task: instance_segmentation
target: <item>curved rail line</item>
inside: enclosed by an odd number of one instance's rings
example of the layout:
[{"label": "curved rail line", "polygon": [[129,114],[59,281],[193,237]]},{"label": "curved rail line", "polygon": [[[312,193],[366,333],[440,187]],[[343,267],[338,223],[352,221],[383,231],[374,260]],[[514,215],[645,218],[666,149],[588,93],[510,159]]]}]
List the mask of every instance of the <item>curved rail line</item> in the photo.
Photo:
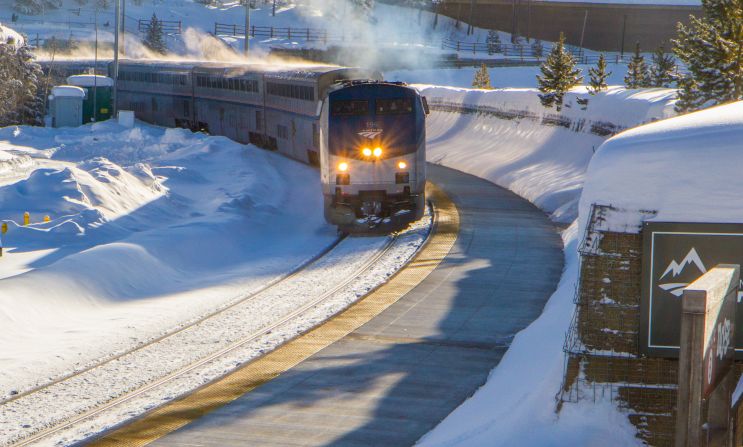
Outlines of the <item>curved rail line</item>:
[{"label": "curved rail line", "polygon": [[[27,437],[10,444],[15,447],[30,445],[112,408],[131,400],[213,361],[253,341],[315,307],[344,288],[348,286],[360,276],[374,266],[393,247],[398,235],[393,235],[377,253],[369,259],[351,275],[328,291],[274,322],[231,344],[176,371],[88,411],[83,412],[47,429],[43,429]],[[17,396],[13,396],[13,400],[38,392],[111,362],[187,330],[240,304],[257,297],[275,287],[295,277],[312,265],[316,263],[334,249],[346,236],[341,236],[320,253],[288,274],[271,282],[257,291],[184,327],[123,353],[80,371]],[[10,399],[2,403],[8,403]]]},{"label": "curved rail line", "polygon": [[224,307],[219,308],[181,327],[141,344],[76,371],[59,377],[42,385],[31,388],[5,399],[0,399],[0,406],[44,390],[52,386],[73,378],[138,351],[183,332],[215,316],[223,313],[241,304],[251,300],[279,284],[296,276],[313,264],[317,262],[341,243],[348,236],[344,234],[340,236],[319,253],[302,263],[286,274],[278,277],[260,287],[255,291],[240,298]]},{"label": "curved rail line", "polygon": [[98,435],[74,445],[87,445],[91,447],[142,447],[245,395],[255,389],[275,379],[317,353],[345,337],[374,318],[416,287],[442,263],[454,246],[459,234],[459,211],[444,191],[429,182],[426,191],[436,210],[431,228],[427,238],[412,259],[385,282],[345,309],[266,354],[180,398],[147,412],[131,421],[125,422]]}]

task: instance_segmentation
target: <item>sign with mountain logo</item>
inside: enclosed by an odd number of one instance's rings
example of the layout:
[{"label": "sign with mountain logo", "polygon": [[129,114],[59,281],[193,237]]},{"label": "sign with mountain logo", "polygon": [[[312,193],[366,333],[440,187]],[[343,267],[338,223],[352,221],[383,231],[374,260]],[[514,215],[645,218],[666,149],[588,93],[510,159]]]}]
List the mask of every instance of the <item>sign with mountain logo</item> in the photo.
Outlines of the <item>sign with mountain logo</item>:
[{"label": "sign with mountain logo", "polygon": [[[648,356],[678,357],[681,315],[681,297],[686,286],[718,264],[743,264],[743,224],[672,223],[648,222],[643,225],[643,258],[642,293],[640,311],[640,351]],[[743,331],[735,331],[736,359],[743,359]],[[743,294],[738,292],[736,303],[736,321],[743,321]]]}]

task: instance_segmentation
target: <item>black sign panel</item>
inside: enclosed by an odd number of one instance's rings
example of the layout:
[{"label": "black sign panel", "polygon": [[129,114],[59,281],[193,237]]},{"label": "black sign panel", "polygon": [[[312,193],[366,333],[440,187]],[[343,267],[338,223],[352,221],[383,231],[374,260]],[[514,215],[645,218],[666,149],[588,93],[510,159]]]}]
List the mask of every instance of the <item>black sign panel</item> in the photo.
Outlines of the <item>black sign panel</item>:
[{"label": "black sign panel", "polygon": [[[643,274],[640,327],[640,350],[644,355],[678,358],[681,315],[681,298],[683,289],[689,284],[718,264],[738,264],[743,266],[743,224],[662,223],[650,222],[643,226]],[[736,359],[743,359],[743,331],[734,331],[735,337]],[[736,321],[742,321],[743,308],[740,292],[736,300]]]}]

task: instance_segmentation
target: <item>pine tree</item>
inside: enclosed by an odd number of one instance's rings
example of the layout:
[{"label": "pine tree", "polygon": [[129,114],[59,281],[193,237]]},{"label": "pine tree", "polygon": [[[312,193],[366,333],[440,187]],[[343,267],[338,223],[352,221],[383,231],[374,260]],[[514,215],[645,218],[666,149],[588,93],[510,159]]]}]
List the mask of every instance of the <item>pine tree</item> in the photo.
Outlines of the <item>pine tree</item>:
[{"label": "pine tree", "polygon": [[608,86],[606,81],[613,72],[607,72],[607,63],[603,52],[599,57],[596,68],[589,68],[589,83],[588,90],[591,95],[594,95],[599,92],[606,89]]},{"label": "pine tree", "polygon": [[483,63],[478,71],[476,71],[472,84],[472,88],[487,89],[492,89],[490,82],[490,75],[487,68],[484,63]]},{"label": "pine tree", "polygon": [[704,104],[705,100],[703,98],[696,82],[692,75],[680,76],[677,82],[679,90],[678,93],[678,100],[675,106],[676,110],[680,112],[683,112],[695,110],[699,108],[699,104]]},{"label": "pine tree", "polygon": [[538,87],[540,92],[539,97],[542,104],[546,107],[552,107],[554,104],[559,112],[561,110],[565,93],[575,86],[581,83],[583,79],[581,72],[576,66],[576,62],[572,55],[566,51],[564,46],[565,38],[561,32],[559,40],[553,47],[545,62],[540,67],[542,75],[537,75]]},{"label": "pine tree", "polygon": [[544,48],[542,43],[541,40],[537,39],[532,43],[532,52],[535,58],[536,57],[540,61],[543,56]]},{"label": "pine tree", "polygon": [[151,50],[157,53],[163,54],[167,52],[167,47],[163,39],[163,33],[162,22],[158,20],[155,14],[153,13],[143,44]]},{"label": "pine tree", "polygon": [[0,127],[19,124],[41,125],[44,103],[40,89],[40,85],[43,77],[40,66],[34,61],[34,57],[27,45],[18,46],[8,43],[0,43]]},{"label": "pine tree", "polygon": [[652,87],[670,87],[672,83],[676,81],[676,65],[673,57],[665,53],[663,45],[657,49],[653,55],[653,64],[650,70],[650,82]]},{"label": "pine tree", "polygon": [[493,55],[491,54],[499,53],[503,51],[502,44],[499,33],[494,30],[490,30],[487,35],[486,42],[488,50],[488,54]]},{"label": "pine tree", "polygon": [[648,67],[643,56],[640,51],[640,45],[637,41],[634,54],[628,65],[628,71],[624,79],[626,87],[629,89],[634,89],[648,87],[650,86],[650,76]]},{"label": "pine tree", "polygon": [[13,7],[15,10],[23,14],[32,15],[37,15],[50,10],[58,9],[61,5],[61,0],[15,0]]},{"label": "pine tree", "polygon": [[743,99],[743,3],[739,0],[702,0],[703,16],[699,18],[691,16],[689,26],[678,24],[678,39],[674,40],[674,52],[687,68],[691,78],[683,82],[679,81],[679,95],[681,99],[677,104],[677,111],[689,111],[712,105]]}]

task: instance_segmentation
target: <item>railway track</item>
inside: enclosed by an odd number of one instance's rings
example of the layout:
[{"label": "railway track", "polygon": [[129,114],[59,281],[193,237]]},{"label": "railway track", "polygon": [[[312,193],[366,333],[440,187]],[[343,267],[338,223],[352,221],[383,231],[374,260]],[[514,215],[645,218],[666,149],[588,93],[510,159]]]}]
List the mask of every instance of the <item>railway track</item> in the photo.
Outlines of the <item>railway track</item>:
[{"label": "railway track", "polygon": [[[167,386],[214,363],[226,358],[231,354],[257,343],[270,334],[313,311],[330,298],[351,286],[368,272],[395,247],[398,237],[394,235],[388,238],[383,245],[350,270],[342,279],[307,301],[256,329],[242,335],[205,355],[200,356],[157,378],[138,385],[116,395],[103,399],[87,408],[69,411],[65,415],[63,410],[49,422],[34,430],[29,425],[24,432],[19,432],[8,440],[10,446],[28,446],[52,437],[84,421],[94,418],[154,391]],[[280,297],[284,288],[296,281],[302,288],[302,281],[316,283],[319,278],[307,279],[302,276],[322,275],[324,262],[329,263],[335,252],[342,252],[344,247],[342,241],[355,240],[340,237],[324,251],[289,274],[265,286],[261,289],[180,328],[128,351],[109,358],[96,364],[0,402],[0,418],[6,418],[2,414],[14,413],[23,408],[24,404],[44,408],[33,400],[49,401],[68,390],[74,392],[81,382],[93,381],[97,375],[112,380],[111,372],[104,369],[127,370],[127,361],[133,365],[128,369],[136,369],[137,357],[153,356],[147,350],[160,349],[169,349],[168,345],[180,343],[177,339],[188,336],[198,338],[198,331],[209,325],[219,325],[219,320],[252,302]],[[263,349],[257,358],[265,354]],[[279,345],[289,341],[284,339]]]}]

